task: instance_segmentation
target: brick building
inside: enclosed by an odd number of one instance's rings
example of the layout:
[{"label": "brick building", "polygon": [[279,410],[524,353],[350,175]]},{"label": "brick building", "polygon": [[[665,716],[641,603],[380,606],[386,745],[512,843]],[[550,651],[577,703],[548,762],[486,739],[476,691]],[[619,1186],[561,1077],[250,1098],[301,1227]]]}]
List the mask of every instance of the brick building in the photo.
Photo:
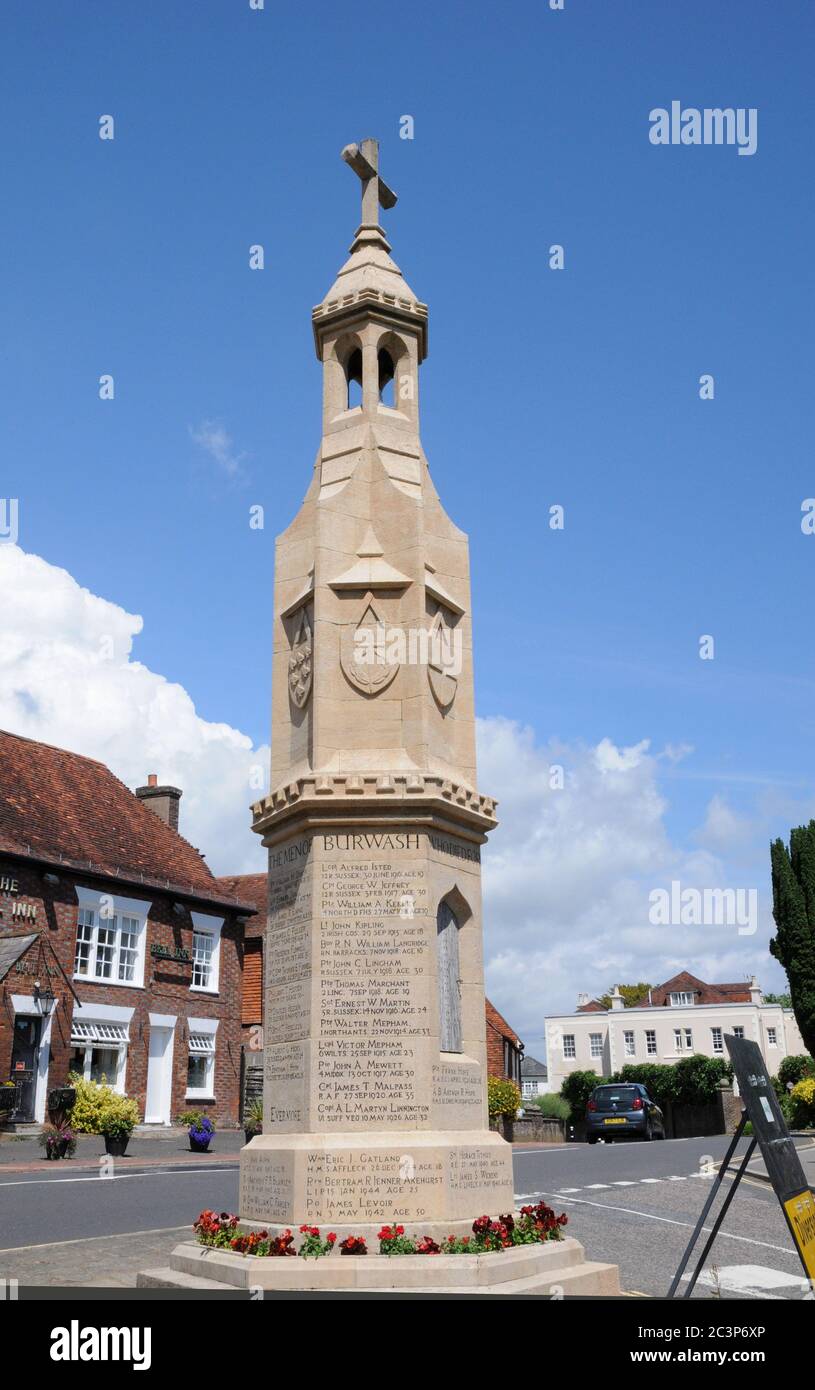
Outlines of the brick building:
[{"label": "brick building", "polygon": [[65,1082],[70,1070],[99,1079],[136,1098],[145,1122],[166,1125],[183,1108],[203,1109],[220,1125],[238,1124],[241,1068],[244,926],[255,910],[252,901],[242,901],[212,875],[201,854],[178,833],[179,790],[158,785],[156,776],[134,794],[100,762],[0,731],[0,1080],[15,1079],[19,1086],[18,1119],[43,1120],[48,1090]]},{"label": "brick building", "polygon": [[485,999],[487,1042],[487,1067],[488,1075],[513,1081],[521,1087],[521,1064],[525,1047],[516,1033],[489,1000]]}]

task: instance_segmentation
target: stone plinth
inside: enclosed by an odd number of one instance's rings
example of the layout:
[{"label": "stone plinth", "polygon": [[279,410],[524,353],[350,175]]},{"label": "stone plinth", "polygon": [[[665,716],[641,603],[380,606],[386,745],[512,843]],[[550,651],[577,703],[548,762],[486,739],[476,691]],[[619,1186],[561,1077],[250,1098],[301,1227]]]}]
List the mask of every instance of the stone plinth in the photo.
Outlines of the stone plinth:
[{"label": "stone plinth", "polygon": [[320,1259],[242,1256],[192,1243],[180,1244],[172,1253],[169,1266],[139,1273],[137,1285],[142,1288],[175,1288],[195,1292],[263,1292],[308,1291],[455,1294],[474,1296],[507,1295],[610,1297],[620,1296],[617,1266],[586,1261],[582,1247],[575,1239],[567,1239],[480,1255],[388,1256],[341,1256],[338,1251]]},{"label": "stone plinth", "polygon": [[[315,805],[306,828],[272,841],[269,852],[270,912],[266,939],[264,1130],[241,1153],[240,1219],[267,1225],[297,1226],[305,1222],[355,1230],[392,1221],[441,1224],[444,1234],[484,1213],[495,1215],[513,1209],[511,1147],[488,1127],[480,891],[480,831],[471,825],[452,831],[453,808],[443,830],[432,807],[395,789],[390,805],[360,796],[345,802],[342,827],[323,821]],[[454,957],[439,950],[439,932],[452,919]]]}]

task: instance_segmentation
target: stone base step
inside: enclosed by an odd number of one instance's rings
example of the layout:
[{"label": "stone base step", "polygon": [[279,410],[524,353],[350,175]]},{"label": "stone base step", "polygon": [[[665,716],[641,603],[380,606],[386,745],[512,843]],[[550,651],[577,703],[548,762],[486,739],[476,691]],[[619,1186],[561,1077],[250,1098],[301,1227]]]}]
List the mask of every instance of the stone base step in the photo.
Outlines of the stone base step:
[{"label": "stone base step", "polygon": [[137,1286],[242,1291],[259,1288],[269,1292],[347,1291],[366,1293],[440,1293],[480,1295],[506,1294],[551,1296],[614,1296],[620,1293],[617,1266],[586,1262],[582,1246],[571,1237],[560,1241],[514,1248],[508,1251],[473,1255],[396,1256],[389,1257],[373,1253],[362,1257],[343,1257],[336,1252],[319,1260],[252,1258],[187,1242],[175,1247],[167,1267],[138,1274]]},{"label": "stone base step", "polygon": [[533,1295],[542,1298],[620,1298],[619,1268],[615,1265],[600,1265],[588,1258],[585,1265],[577,1265],[572,1269],[560,1269],[550,1275],[531,1275],[523,1279],[509,1279],[502,1283],[492,1284],[485,1289],[449,1289],[431,1284],[422,1292],[429,1294],[466,1294],[472,1297],[491,1296],[496,1294],[516,1298]]},{"label": "stone base step", "polygon": [[139,1272],[137,1279],[137,1288],[169,1288],[186,1289],[196,1292],[227,1292],[231,1294],[238,1292],[235,1285],[186,1273],[167,1266]]}]

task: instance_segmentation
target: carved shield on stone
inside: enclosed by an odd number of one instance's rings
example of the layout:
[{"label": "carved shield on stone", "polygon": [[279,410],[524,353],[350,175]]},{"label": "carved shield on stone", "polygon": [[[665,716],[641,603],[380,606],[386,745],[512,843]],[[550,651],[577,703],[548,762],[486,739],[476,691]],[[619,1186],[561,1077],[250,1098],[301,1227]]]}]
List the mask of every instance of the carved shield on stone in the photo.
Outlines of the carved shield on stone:
[{"label": "carved shield on stone", "polygon": [[430,686],[434,696],[442,711],[446,711],[452,704],[457,691],[457,677],[452,673],[460,671],[460,662],[456,659],[457,643],[461,640],[455,630],[446,625],[441,612],[438,611],[431,627],[427,669]]},{"label": "carved shield on stone", "polygon": [[401,664],[401,630],[385,624],[369,598],[359,622],[347,624],[342,632],[340,659],[343,672],[355,688],[368,695],[376,695],[388,687],[393,680]]},{"label": "carved shield on stone", "polygon": [[312,684],[313,652],[312,634],[306,611],[302,610],[294,642],[289,659],[288,673],[290,698],[294,706],[300,710],[304,707],[310,695]]}]

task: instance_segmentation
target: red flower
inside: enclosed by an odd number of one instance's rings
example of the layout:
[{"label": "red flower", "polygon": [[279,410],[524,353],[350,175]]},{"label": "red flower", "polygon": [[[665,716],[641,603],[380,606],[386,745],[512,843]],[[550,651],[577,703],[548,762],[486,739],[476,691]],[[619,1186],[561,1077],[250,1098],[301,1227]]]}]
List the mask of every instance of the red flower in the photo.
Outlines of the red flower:
[{"label": "red flower", "polygon": [[330,1232],[327,1237],[328,1242],[333,1245],[336,1241],[337,1237],[336,1233]]}]

